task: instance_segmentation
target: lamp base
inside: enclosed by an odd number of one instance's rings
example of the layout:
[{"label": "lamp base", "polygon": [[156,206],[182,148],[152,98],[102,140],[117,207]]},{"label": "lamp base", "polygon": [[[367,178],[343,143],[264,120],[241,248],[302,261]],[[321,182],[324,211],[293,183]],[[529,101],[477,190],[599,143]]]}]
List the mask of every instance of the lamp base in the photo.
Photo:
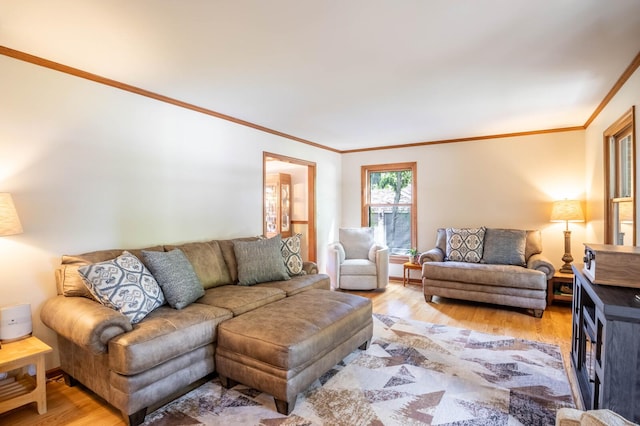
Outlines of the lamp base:
[{"label": "lamp base", "polygon": [[559,272],[567,274],[573,274],[573,272],[571,264],[565,264],[560,268]]}]

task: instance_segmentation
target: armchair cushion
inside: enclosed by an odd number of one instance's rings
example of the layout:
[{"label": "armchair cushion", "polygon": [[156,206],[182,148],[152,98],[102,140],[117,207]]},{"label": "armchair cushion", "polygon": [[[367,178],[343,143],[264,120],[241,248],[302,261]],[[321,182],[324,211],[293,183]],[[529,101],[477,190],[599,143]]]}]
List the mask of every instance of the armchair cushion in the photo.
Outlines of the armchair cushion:
[{"label": "armchair cushion", "polygon": [[485,234],[482,263],[493,264],[499,264],[525,266],[526,231],[513,229],[499,229],[487,228]]},{"label": "armchair cushion", "polygon": [[339,228],[339,240],[344,249],[346,259],[368,259],[369,255],[369,251],[374,242],[374,230],[370,227],[365,227],[361,228]]},{"label": "armchair cushion", "polygon": [[483,253],[484,237],[486,228],[482,227],[478,228],[446,228],[446,259],[450,261],[466,262],[475,263],[479,263],[482,258]]}]

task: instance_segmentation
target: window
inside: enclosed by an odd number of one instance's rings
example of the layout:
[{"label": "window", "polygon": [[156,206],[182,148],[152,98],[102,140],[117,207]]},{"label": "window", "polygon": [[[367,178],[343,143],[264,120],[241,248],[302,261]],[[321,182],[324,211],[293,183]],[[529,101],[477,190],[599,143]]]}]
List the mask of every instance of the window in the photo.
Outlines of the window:
[{"label": "window", "polygon": [[417,242],[416,175],[416,162],[408,163],[362,166],[361,170],[362,190],[362,226],[370,226],[374,228],[376,241],[389,247],[391,259],[404,262],[411,248],[417,247]]},{"label": "window", "polygon": [[634,110],[633,108],[604,132],[605,156],[605,197],[607,205],[605,210],[606,226],[605,242],[609,244],[635,246],[635,140],[633,132],[634,126]]}]

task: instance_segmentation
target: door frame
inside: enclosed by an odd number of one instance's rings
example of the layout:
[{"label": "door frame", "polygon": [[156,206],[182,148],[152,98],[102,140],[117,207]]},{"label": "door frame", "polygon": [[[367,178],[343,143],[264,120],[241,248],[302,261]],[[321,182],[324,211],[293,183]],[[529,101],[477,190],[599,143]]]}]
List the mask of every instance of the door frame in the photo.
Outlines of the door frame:
[{"label": "door frame", "polygon": [[308,243],[308,260],[312,262],[317,262],[316,211],[316,163],[279,154],[263,151],[263,210],[263,230],[264,228],[266,219],[265,214],[265,201],[264,188],[266,184],[266,168],[267,158],[271,158],[278,161],[290,163],[296,165],[307,167],[307,222],[296,221],[292,221],[292,225],[296,223],[306,223],[308,228],[308,233],[307,237]]}]

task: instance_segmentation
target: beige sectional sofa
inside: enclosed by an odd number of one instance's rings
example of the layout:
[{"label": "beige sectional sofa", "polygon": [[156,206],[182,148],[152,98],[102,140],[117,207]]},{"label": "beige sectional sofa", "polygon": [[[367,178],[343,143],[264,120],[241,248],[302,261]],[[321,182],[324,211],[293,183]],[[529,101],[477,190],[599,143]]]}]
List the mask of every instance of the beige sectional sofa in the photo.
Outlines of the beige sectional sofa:
[{"label": "beige sectional sofa", "polygon": [[556,268],[542,255],[541,236],[539,230],[524,230],[489,228],[441,228],[437,230],[436,246],[421,255],[423,289],[425,300],[431,302],[433,296],[437,296],[531,309],[536,317],[541,317],[546,307],[547,280],[553,277]]},{"label": "beige sectional sofa", "polygon": [[[77,380],[122,412],[125,419],[131,424],[141,423],[149,409],[153,409],[180,393],[199,380],[215,372],[215,359],[219,325],[225,321],[312,289],[320,289],[329,292],[330,284],[329,277],[318,272],[315,264],[308,262],[301,264],[304,274],[291,276],[286,279],[242,285],[243,265],[239,264],[236,256],[239,245],[257,238],[231,239],[151,247],[143,250],[128,250],[152,272],[149,252],[175,253],[177,247],[188,260],[202,286],[203,295],[180,309],[174,309],[168,303],[154,309],[138,322],[134,323],[125,315],[97,301],[78,271],[87,274],[86,269],[125,255],[122,250],[105,250],[72,256],[63,256],[61,264],[56,273],[58,295],[44,303],[41,312],[42,321],[58,334],[61,369],[71,384]],[[366,339],[353,346],[345,349],[347,354],[363,343]],[[254,267],[263,268],[265,262],[254,262]],[[162,288],[168,301],[168,289]],[[365,299],[357,296],[344,296]]]}]

